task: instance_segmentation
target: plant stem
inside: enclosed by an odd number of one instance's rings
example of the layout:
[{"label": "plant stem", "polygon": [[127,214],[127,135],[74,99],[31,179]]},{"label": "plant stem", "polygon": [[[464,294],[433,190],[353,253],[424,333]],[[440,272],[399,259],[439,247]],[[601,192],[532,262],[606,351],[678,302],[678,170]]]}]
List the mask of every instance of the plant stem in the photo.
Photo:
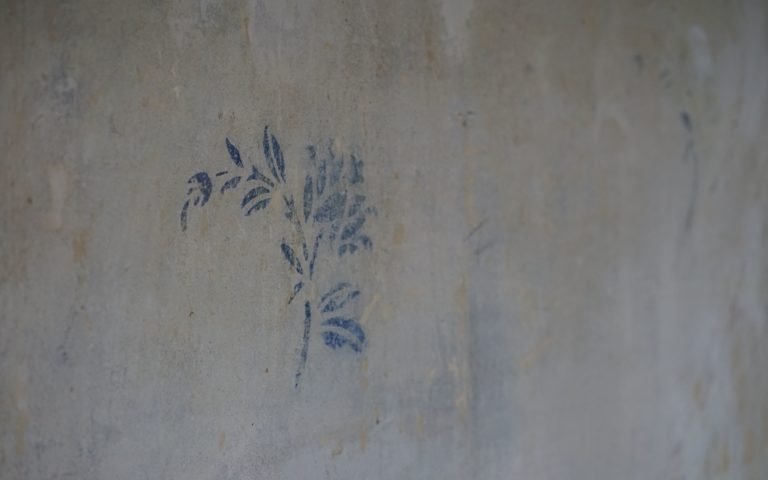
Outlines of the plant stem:
[{"label": "plant stem", "polygon": [[[306,300],[304,306],[305,314],[303,330],[302,348],[300,354],[300,358],[295,377],[295,388],[298,389],[300,378],[306,366],[307,360],[311,326],[311,305],[309,300]],[[297,235],[301,237],[302,247],[305,262],[307,262],[307,269],[309,270],[309,262],[306,236],[300,219],[296,210],[293,195],[290,199],[283,193],[282,195],[287,208],[289,208],[291,213],[290,220],[296,231]],[[308,289],[311,285],[311,273],[306,283]]]},{"label": "plant stem", "polygon": [[311,307],[309,301],[305,301],[305,314],[303,336],[303,343],[300,355],[300,359],[295,378],[295,388],[298,388],[300,377],[306,365],[308,353],[311,323]]}]

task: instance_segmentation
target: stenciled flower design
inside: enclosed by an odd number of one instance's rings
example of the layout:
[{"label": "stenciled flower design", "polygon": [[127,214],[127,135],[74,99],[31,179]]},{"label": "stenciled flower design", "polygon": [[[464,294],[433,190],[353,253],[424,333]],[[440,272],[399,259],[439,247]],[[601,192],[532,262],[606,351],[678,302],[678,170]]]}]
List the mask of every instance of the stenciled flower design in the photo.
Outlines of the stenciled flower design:
[{"label": "stenciled flower design", "polygon": [[279,246],[282,257],[296,278],[288,300],[289,304],[299,297],[304,299],[303,333],[295,379],[296,388],[306,365],[314,316],[320,316],[321,336],[325,345],[335,350],[346,347],[359,354],[366,346],[366,336],[353,307],[362,292],[348,282],[335,282],[328,289],[315,283],[318,252],[325,248],[338,258],[372,250],[373,242],[364,231],[368,217],[376,215],[376,209],[367,206],[364,191],[363,161],[352,154],[348,159],[336,153],[329,142],[324,145],[309,145],[307,149],[310,167],[303,181],[301,199],[296,199],[287,186],[285,158],[278,139],[265,126],[262,141],[265,169],[252,164],[249,172],[244,165],[240,151],[229,138],[225,139],[226,150],[234,166],[233,173],[228,170],[219,171],[212,176],[205,172],[198,172],[187,180],[189,187],[180,215],[181,231],[186,231],[192,207],[203,208],[216,190],[222,196],[230,192],[241,193],[240,206],[245,216],[250,216],[266,209],[273,202],[281,202],[285,219],[291,224],[294,237],[282,240]]}]

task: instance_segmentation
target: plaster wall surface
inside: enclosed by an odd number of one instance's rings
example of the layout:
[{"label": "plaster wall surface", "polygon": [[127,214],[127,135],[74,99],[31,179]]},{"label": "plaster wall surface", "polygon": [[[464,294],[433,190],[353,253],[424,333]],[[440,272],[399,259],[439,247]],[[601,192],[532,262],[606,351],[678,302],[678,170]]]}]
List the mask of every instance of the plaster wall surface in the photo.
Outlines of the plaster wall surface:
[{"label": "plaster wall surface", "polygon": [[3,1],[0,13],[0,479],[668,479],[766,479],[768,466],[768,4],[758,1],[434,0]]}]

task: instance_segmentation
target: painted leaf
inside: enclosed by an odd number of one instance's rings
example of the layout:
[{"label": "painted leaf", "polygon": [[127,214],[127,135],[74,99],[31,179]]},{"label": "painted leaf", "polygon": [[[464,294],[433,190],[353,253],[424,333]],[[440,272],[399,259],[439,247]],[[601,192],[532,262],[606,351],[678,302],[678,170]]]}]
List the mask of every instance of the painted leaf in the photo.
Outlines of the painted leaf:
[{"label": "painted leaf", "polygon": [[314,267],[317,256],[320,241],[323,234],[321,230],[315,238],[314,244],[312,252],[312,256],[310,260],[309,267],[310,279],[314,272]]},{"label": "painted leaf", "polygon": [[351,167],[350,184],[356,184],[364,182],[363,171],[363,161],[357,159],[353,154],[351,157]]},{"label": "painted leaf", "polygon": [[313,181],[311,176],[307,174],[305,181],[303,196],[303,203],[304,221],[307,222],[311,213],[312,209],[313,199]]},{"label": "painted leaf", "polygon": [[269,135],[268,128],[266,125],[264,129],[263,140],[263,149],[266,161],[269,169],[273,176],[275,180],[279,182],[280,180],[275,166],[275,162],[272,150],[270,146],[270,140]]},{"label": "painted leaf", "polygon": [[299,281],[299,282],[295,284],[293,288],[293,292],[287,303],[290,304],[301,290],[303,286],[303,282]]},{"label": "painted leaf", "polygon": [[331,151],[330,173],[329,171],[330,183],[332,186],[337,184],[341,180],[343,168],[344,160],[343,156],[336,157]]},{"label": "painted leaf", "polygon": [[326,327],[323,336],[325,344],[333,349],[337,349],[347,345],[356,352],[360,352],[365,344],[365,335],[361,326],[353,319],[341,317],[333,317],[323,322],[322,326]]},{"label": "painted leaf", "polygon": [[366,199],[365,195],[357,194],[353,196],[353,201],[350,207],[348,212],[348,216],[351,217],[357,215],[361,210],[364,203]]},{"label": "painted leaf", "polygon": [[350,288],[350,284],[345,282],[341,282],[332,287],[331,289],[321,296],[321,305],[325,303],[329,299],[341,292],[343,294],[343,290]]},{"label": "painted leaf", "polygon": [[339,223],[332,223],[331,226],[331,230],[329,234],[329,240],[332,244],[334,242],[339,231],[340,227],[339,228]]},{"label": "painted leaf", "polygon": [[225,138],[225,142],[227,147],[228,152],[234,164],[240,168],[243,168],[243,164],[239,150],[232,144],[228,138]]},{"label": "painted leaf", "polygon": [[252,172],[250,176],[248,176],[246,180],[249,181],[255,180],[263,182],[271,187],[275,186],[274,182],[267,177],[262,174],[255,166],[252,166]]},{"label": "painted leaf", "polygon": [[282,241],[281,245],[281,249],[285,258],[295,269],[299,274],[303,274],[303,269],[299,260],[296,256],[292,247]]},{"label": "painted leaf", "polygon": [[332,312],[338,310],[342,308],[350,301],[356,298],[360,295],[360,290],[354,290],[339,298],[333,298],[329,299],[325,305],[322,310],[323,313]]},{"label": "painted leaf", "polygon": [[188,179],[188,184],[192,185],[187,193],[191,195],[193,192],[197,191],[197,195],[195,195],[193,202],[194,205],[204,206],[209,199],[213,189],[213,184],[207,173],[203,172],[199,172]]},{"label": "painted leaf", "polygon": [[[345,345],[349,343],[347,339],[343,336],[336,332],[332,331],[324,331],[322,335],[324,342],[327,346],[335,350],[341,348]],[[361,350],[354,350],[358,352]]]},{"label": "painted leaf", "polygon": [[356,244],[352,243],[347,243],[339,246],[338,251],[338,252],[339,257],[343,257],[346,253],[354,254],[353,253],[358,250],[358,246]]},{"label": "painted leaf", "polygon": [[324,159],[318,167],[317,184],[317,191],[318,197],[322,195],[325,189],[326,181],[326,162]]},{"label": "painted leaf", "polygon": [[241,203],[241,207],[245,207],[249,202],[258,197],[265,194],[269,194],[270,190],[263,186],[257,186],[246,193]]},{"label": "painted leaf", "polygon": [[343,215],[346,198],[346,192],[337,192],[328,197],[317,211],[314,216],[315,221],[322,223],[335,221]]},{"label": "painted leaf", "polygon": [[343,230],[340,238],[342,241],[347,240],[353,237],[361,229],[365,222],[365,217],[361,216],[356,219],[345,226]]},{"label": "painted leaf", "polygon": [[188,199],[184,204],[181,211],[180,215],[180,219],[181,227],[182,231],[185,231],[187,227],[188,210],[190,201]]},{"label": "painted leaf", "polygon": [[282,181],[285,182],[285,164],[283,154],[280,146],[277,140],[274,135],[271,135],[272,151],[274,158],[276,167]]},{"label": "painted leaf", "polygon": [[241,176],[237,176],[230,179],[226,182],[224,184],[221,188],[219,192],[223,194],[226,190],[236,188],[239,183],[241,179]]},{"label": "painted leaf", "polygon": [[269,205],[271,198],[266,198],[255,203],[245,214],[245,215],[250,217],[251,213],[261,210],[265,208]]},{"label": "painted leaf", "polygon": [[289,220],[294,221],[294,223],[298,221],[295,216],[295,206],[293,197],[289,198],[285,196],[283,196],[286,208],[285,217]]}]

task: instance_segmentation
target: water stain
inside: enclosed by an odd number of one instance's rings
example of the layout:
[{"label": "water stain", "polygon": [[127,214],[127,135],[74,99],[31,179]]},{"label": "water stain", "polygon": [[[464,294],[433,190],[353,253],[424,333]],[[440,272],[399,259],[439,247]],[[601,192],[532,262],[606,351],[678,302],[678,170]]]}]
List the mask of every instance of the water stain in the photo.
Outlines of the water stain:
[{"label": "water stain", "polygon": [[221,431],[218,436],[218,447],[220,451],[222,451],[225,445],[226,435],[224,431]]}]

